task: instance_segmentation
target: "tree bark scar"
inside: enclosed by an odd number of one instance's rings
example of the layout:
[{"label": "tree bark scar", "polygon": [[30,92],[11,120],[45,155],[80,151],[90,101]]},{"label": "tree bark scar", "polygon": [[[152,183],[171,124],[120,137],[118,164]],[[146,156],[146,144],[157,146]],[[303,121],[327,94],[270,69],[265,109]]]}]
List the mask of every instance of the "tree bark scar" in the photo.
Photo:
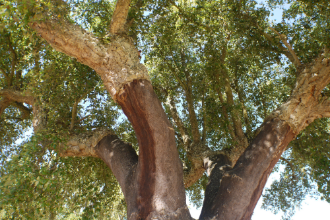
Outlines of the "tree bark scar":
[{"label": "tree bark scar", "polygon": [[275,124],[271,123],[267,125],[264,128],[263,132],[265,132],[265,135],[261,134],[261,139],[265,137],[267,134],[271,134],[273,131],[278,138],[282,139],[280,144],[277,146],[272,159],[269,164],[267,168],[263,173],[255,190],[251,198],[251,202],[247,208],[245,213],[242,219],[245,220],[250,220],[251,218],[256,205],[262,193],[264,187],[267,181],[268,177],[276,164],[277,163],[288,144],[293,140],[296,135],[287,123],[281,126],[283,127],[278,129],[273,127],[277,125]]},{"label": "tree bark scar", "polygon": [[290,141],[293,140],[296,134],[289,124],[277,118],[273,118],[263,124],[262,129],[260,132],[240,157],[232,170],[230,170],[222,177],[219,189],[212,205],[205,214],[205,216],[215,217],[220,220],[235,219],[246,220],[250,219],[256,204],[260,197],[264,186],[271,171]]},{"label": "tree bark scar", "polygon": [[137,201],[140,219],[146,219],[152,210],[152,200],[155,190],[155,173],[156,169],[155,158],[155,140],[153,139],[152,130],[149,125],[150,121],[148,110],[144,108],[146,102],[154,102],[154,96],[149,94],[153,92],[152,87],[146,86],[144,85],[143,80],[135,80],[132,82],[124,85],[122,92],[117,98],[117,100],[126,115],[130,121],[136,133],[139,145],[139,154],[138,175],[137,179],[138,187],[138,196]]}]

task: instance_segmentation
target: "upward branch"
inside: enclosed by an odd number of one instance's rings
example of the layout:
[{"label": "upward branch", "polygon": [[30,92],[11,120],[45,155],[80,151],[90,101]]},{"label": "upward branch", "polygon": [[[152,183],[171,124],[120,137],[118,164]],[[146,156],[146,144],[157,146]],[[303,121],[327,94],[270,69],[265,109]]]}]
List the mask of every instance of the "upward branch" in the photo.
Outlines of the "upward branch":
[{"label": "upward branch", "polygon": [[286,46],[293,58],[293,62],[296,68],[298,68],[301,64],[300,60],[299,59],[294,51],[292,47],[287,41],[287,37],[285,35],[281,34],[274,29],[275,28],[270,27],[269,28],[277,34],[285,46]]},{"label": "upward branch", "polygon": [[104,45],[95,37],[77,25],[71,24],[65,21],[53,20],[41,22],[34,22],[29,25],[55,49],[68,55],[76,58],[80,62],[94,69],[101,77],[106,88],[115,101],[118,94],[124,84],[131,82],[135,79],[145,79],[149,80],[147,69],[140,63],[138,51],[130,39],[120,36],[114,37],[109,45]]},{"label": "upward branch", "polygon": [[118,34],[126,32],[124,27],[126,23],[127,19],[128,12],[130,7],[131,0],[118,0],[116,6],[114,13],[113,13],[111,22],[110,27],[110,33],[113,34]]}]

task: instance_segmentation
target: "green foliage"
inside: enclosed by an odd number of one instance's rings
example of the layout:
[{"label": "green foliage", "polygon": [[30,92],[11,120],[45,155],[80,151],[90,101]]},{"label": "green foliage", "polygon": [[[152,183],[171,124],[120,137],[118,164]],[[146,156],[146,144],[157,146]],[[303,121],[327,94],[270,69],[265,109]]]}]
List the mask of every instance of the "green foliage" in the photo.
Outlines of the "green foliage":
[{"label": "green foliage", "polygon": [[[94,158],[61,158],[56,153],[57,146],[71,135],[101,127],[112,128],[120,137],[138,149],[134,130],[115,103],[108,97],[99,78],[93,70],[81,64],[74,59],[55,51],[29,28],[29,22],[50,19],[63,19],[77,23],[100,39],[104,44],[108,44],[108,30],[116,1],[70,1],[26,0],[22,1],[6,1],[0,4],[0,89],[12,89],[35,97],[47,120],[44,130],[30,136],[22,143],[17,143],[32,126],[33,115],[24,115],[23,107],[11,103],[0,116],[0,219],[43,219],[47,218],[68,219],[112,219],[123,219],[125,215],[125,203],[117,182],[103,162]],[[188,107],[190,99],[194,108],[200,134],[206,133],[203,142],[215,151],[230,148],[238,143],[233,130],[233,119],[240,119],[245,136],[251,141],[264,118],[288,98],[295,81],[295,67],[285,55],[286,49],[276,34],[269,27],[275,28],[278,32],[287,36],[288,43],[293,46],[299,59],[305,63],[312,61],[321,50],[330,47],[329,4],[325,1],[288,1],[270,0],[263,6],[254,1],[165,1],[147,0],[141,6],[140,1],[132,1],[129,17],[134,20],[128,35],[133,38],[138,48],[142,50],[142,60],[148,68],[154,88],[169,118],[173,119],[166,104],[168,96],[174,100],[183,123],[192,139],[192,127]],[[323,119],[315,122],[303,131],[291,145],[285,155],[291,165],[282,160],[284,168],[280,177],[266,193],[264,207],[275,212],[285,211],[284,218],[289,217],[314,187],[324,199],[330,203],[329,169],[329,120]],[[195,207],[201,207],[207,180],[205,175],[186,191]],[[178,149],[182,161],[189,165],[178,127],[173,123],[177,136]],[[287,4],[281,22],[273,23],[269,18],[273,10]],[[73,107],[78,99],[76,125],[70,130]],[[25,105],[26,109],[32,112],[32,106]],[[233,103],[229,102],[232,95]],[[327,87],[324,94],[329,92]]]}]

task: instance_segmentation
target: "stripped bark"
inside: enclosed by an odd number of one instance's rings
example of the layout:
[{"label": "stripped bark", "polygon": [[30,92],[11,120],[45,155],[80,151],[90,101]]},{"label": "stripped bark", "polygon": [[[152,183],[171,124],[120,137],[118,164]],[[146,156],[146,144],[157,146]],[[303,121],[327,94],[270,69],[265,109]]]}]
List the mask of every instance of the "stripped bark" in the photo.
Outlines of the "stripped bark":
[{"label": "stripped bark", "polygon": [[211,207],[207,207],[207,212],[204,212],[200,219],[219,219],[223,220],[234,219],[250,219],[256,204],[260,197],[265,184],[270,173],[288,144],[296,135],[287,123],[279,119],[273,119],[264,123],[262,130],[237,161],[235,167],[231,170],[221,174],[222,178],[220,182],[220,186],[216,185],[208,185],[207,191],[216,191],[218,188],[216,195],[211,194],[206,194],[205,201],[211,199],[214,201]]},{"label": "stripped bark", "polygon": [[182,176],[183,176],[182,165],[177,151],[175,142],[174,131],[149,81],[145,80],[134,80],[133,82],[125,85],[121,93],[118,97],[118,102],[122,107],[124,112],[132,124],[137,136],[139,144],[139,159],[137,171],[137,206],[133,213],[128,213],[128,219],[150,219],[154,218],[161,219],[189,219],[191,218],[185,202],[185,194]]},{"label": "stripped bark", "polygon": [[[35,22],[30,25],[57,50],[65,53],[76,58],[81,62],[91,67],[101,76],[106,88],[112,96],[119,104],[131,122],[136,133],[139,144],[139,159],[131,147],[119,141],[112,135],[106,135],[93,149],[94,143],[78,149],[67,151],[68,155],[76,154],[96,156],[101,157],[113,171],[121,186],[128,206],[128,219],[191,219],[185,200],[182,166],[175,143],[174,132],[150,83],[146,68],[139,63],[138,52],[129,38],[122,36],[113,36],[109,45],[103,45],[93,36],[77,26],[62,22],[52,20],[45,22]],[[235,118],[238,114],[234,112],[232,117],[236,136],[243,147],[229,153],[229,161],[227,155],[204,155],[204,166],[207,170],[210,178],[210,182],[207,187],[203,212],[201,219],[249,219],[260,196],[269,174],[290,141],[303,129],[315,119],[329,114],[329,100],[320,98],[321,91],[330,81],[330,69],[328,59],[321,56],[311,65],[299,70],[297,82],[290,99],[268,117],[263,124],[260,132],[246,149],[241,125]],[[234,107],[233,97],[227,72],[221,72],[225,78],[224,82],[228,103]],[[113,33],[121,33],[124,23],[120,12],[118,22],[119,26]],[[235,162],[240,154],[241,148],[245,150],[231,170],[230,163]],[[199,160],[203,157],[198,153],[191,156]],[[199,133],[193,137],[200,142]],[[196,144],[193,149],[204,149]],[[199,130],[195,124],[194,133]],[[127,6],[128,1],[122,1]]]},{"label": "stripped bark", "polygon": [[[328,99],[321,98],[321,92],[326,85],[330,83],[330,70],[329,59],[321,55],[312,63],[306,66],[297,73],[298,77],[296,85],[292,92],[290,99],[282,105],[265,119],[259,133],[240,157],[233,168],[222,175],[221,183],[211,208],[201,216],[201,219],[250,219],[256,204],[261,194],[268,177],[274,166],[280,158],[290,141],[294,139],[296,135],[315,119],[329,115],[330,109],[325,107],[329,104]],[[210,200],[206,193],[205,200]],[[211,184],[208,188],[213,188]]]}]

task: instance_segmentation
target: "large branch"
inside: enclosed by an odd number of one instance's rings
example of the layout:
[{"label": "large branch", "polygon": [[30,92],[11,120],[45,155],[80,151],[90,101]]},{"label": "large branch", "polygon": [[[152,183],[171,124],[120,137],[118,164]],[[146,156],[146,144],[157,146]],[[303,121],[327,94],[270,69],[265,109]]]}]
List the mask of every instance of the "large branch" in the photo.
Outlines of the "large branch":
[{"label": "large branch", "polygon": [[17,62],[17,56],[14,46],[12,44],[10,34],[7,35],[9,49],[12,57],[11,64],[11,70],[9,76],[9,85],[7,86],[11,86],[12,84],[13,77],[14,75]]},{"label": "large branch", "polygon": [[212,184],[212,175],[217,175],[213,185],[209,184],[207,187],[206,192],[211,192],[206,195],[205,199],[210,199],[214,202],[202,211],[202,215],[200,219],[211,219],[211,218],[223,220],[232,219],[250,219],[256,204],[261,194],[268,177],[270,173],[288,144],[296,135],[288,124],[278,119],[274,119],[263,124],[262,130],[259,134],[241,156],[232,170],[227,170],[223,169],[210,175]]},{"label": "large branch", "polygon": [[[250,219],[256,204],[261,194],[268,177],[274,166],[277,162],[288,145],[305,127],[316,119],[322,117],[320,113],[324,109],[327,116],[329,111],[320,106],[329,104],[327,100],[325,102],[321,97],[321,92],[330,82],[330,60],[321,54],[314,62],[299,69],[297,81],[295,86],[288,101],[284,103],[276,110],[266,118],[258,134],[237,161],[233,169],[224,173],[221,179],[221,183],[218,190],[211,208],[206,211],[205,215],[220,219]],[[230,207],[235,207],[235,209],[229,208]]]},{"label": "large branch", "polygon": [[139,143],[139,161],[137,171],[137,200],[139,209],[132,212],[128,212],[128,218],[133,218],[138,216],[142,219],[162,219],[165,214],[171,219],[190,219],[190,215],[185,202],[185,194],[182,176],[183,178],[182,164],[179,157],[175,141],[174,131],[149,81],[143,80],[134,80],[133,82],[125,85],[122,92],[118,97],[118,102],[121,107],[133,126]]},{"label": "large branch", "polygon": [[9,83],[10,85],[10,80],[8,75],[4,69],[0,67],[0,70],[4,76],[7,82],[8,86],[10,86]]},{"label": "large branch", "polygon": [[33,105],[34,101],[34,97],[30,95],[25,95],[25,94],[12,89],[4,89],[0,90],[0,96],[6,97],[7,98],[13,101],[24,103],[26,103],[30,105]]},{"label": "large branch", "polygon": [[118,0],[116,6],[114,13],[113,13],[111,22],[110,27],[110,33],[113,34],[119,34],[125,32],[125,26],[127,19],[128,12],[130,7],[131,0]]},{"label": "large branch", "polygon": [[139,142],[139,160],[135,176],[134,187],[132,191],[137,192],[132,197],[132,204],[128,209],[128,219],[140,218],[144,219],[151,218],[162,218],[164,215],[179,219],[190,219],[190,215],[185,202],[185,194],[182,175],[183,177],[182,165],[176,147],[174,132],[160,103],[151,86],[146,68],[139,62],[138,51],[130,40],[124,36],[114,36],[110,44],[106,46],[100,44],[98,40],[90,34],[82,30],[78,26],[56,21],[48,21],[44,22],[32,23],[31,26],[56,49],[76,58],[81,62],[90,66],[100,75],[106,88],[113,98],[117,101],[132,124]]},{"label": "large branch", "polygon": [[323,98],[322,99],[321,93],[326,86],[330,83],[330,59],[328,58],[322,52],[312,63],[308,64],[301,68],[297,72],[297,76],[296,84],[294,88],[288,101],[282,105],[269,116],[270,118],[275,117],[279,117],[289,123],[291,128],[293,128],[295,132],[299,132],[302,130],[317,118],[327,117],[329,111],[326,107],[328,102]]},{"label": "large branch", "polygon": [[136,79],[145,79],[149,80],[147,69],[140,62],[138,51],[131,40],[124,36],[117,36],[112,38],[110,45],[104,45],[95,37],[77,25],[71,24],[65,21],[53,20],[43,21],[30,23],[30,26],[56,50],[76,58],[80,62],[93,68],[101,77],[107,90],[113,98],[115,100],[122,86]]},{"label": "large branch", "polygon": [[125,197],[128,208],[133,207],[136,202],[134,198],[135,190],[132,189],[135,185],[136,172],[136,168],[138,160],[138,156],[132,146],[120,140],[111,130],[105,129],[98,129],[96,130],[87,132],[77,135],[71,137],[65,144],[61,144],[57,150],[61,157],[84,157],[88,156],[101,158],[113,172],[121,187]]},{"label": "large branch", "polygon": [[287,37],[285,35],[281,34],[280,33],[276,31],[277,30],[271,27],[268,27],[277,34],[285,46],[286,46],[290,53],[293,58],[293,62],[296,68],[298,68],[301,64],[300,60],[299,59],[294,51],[292,47],[287,41]]},{"label": "large branch", "polygon": [[80,157],[90,156],[94,157],[98,157],[98,156],[95,150],[96,145],[105,137],[109,135],[114,135],[114,132],[110,130],[106,129],[95,129],[97,130],[82,133],[77,135],[71,136],[67,142],[63,144],[60,145],[58,149],[59,155],[62,157],[69,157],[73,156]]}]

